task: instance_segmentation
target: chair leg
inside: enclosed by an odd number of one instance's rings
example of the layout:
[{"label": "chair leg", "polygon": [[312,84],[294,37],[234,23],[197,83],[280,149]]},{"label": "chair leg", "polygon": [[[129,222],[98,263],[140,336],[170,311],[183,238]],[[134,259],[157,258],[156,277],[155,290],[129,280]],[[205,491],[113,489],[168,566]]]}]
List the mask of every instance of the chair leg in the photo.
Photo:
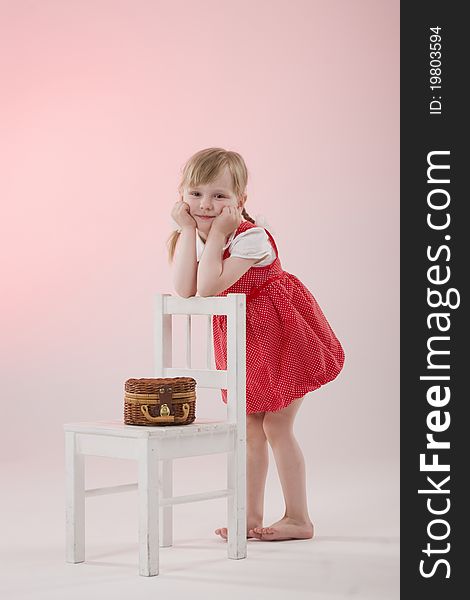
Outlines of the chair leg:
[{"label": "chair leg", "polygon": [[143,438],[139,441],[140,445],[138,461],[138,485],[139,507],[139,574],[143,576],[154,576],[159,574],[159,507],[158,464],[156,448],[147,438]]},{"label": "chair leg", "polygon": [[[173,505],[162,506],[162,522],[160,530],[160,547],[170,547],[173,543]],[[166,459],[159,461],[160,469],[161,489],[163,498],[168,498],[173,496],[173,459]]]},{"label": "chair leg", "polygon": [[239,559],[246,558],[247,554],[246,523],[246,507],[245,460],[240,448],[236,448],[234,451],[227,454],[227,481],[229,490],[233,490],[233,494],[229,496],[227,502],[228,526],[228,557],[232,559]]},{"label": "chair leg", "polygon": [[84,468],[84,456],[78,453],[76,447],[76,434],[73,432],[65,432],[65,466],[66,472],[65,476],[66,484],[66,562],[73,563],[85,562],[85,491]]}]

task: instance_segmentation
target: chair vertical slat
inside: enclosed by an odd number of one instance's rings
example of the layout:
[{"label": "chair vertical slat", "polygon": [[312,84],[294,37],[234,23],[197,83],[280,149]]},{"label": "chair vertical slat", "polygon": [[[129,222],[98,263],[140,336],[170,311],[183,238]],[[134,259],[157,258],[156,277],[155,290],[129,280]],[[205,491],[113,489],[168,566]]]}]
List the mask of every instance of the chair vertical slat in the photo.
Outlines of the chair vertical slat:
[{"label": "chair vertical slat", "polygon": [[164,377],[164,368],[172,366],[172,314],[165,314],[164,309],[164,297],[171,294],[156,294],[156,313],[154,337],[155,359],[155,377]]},{"label": "chair vertical slat", "polygon": [[191,349],[192,343],[191,339],[192,329],[191,322],[192,324],[191,318],[191,314],[186,314],[186,342],[187,340],[186,349],[186,365],[185,363],[186,368],[191,368]]},{"label": "chair vertical slat", "polygon": [[[227,405],[228,413],[228,421],[240,424],[246,422],[246,303],[246,296],[243,294],[228,294],[226,298],[231,298],[230,312],[227,316],[227,343],[228,401]],[[245,431],[243,431],[243,438],[245,435]]]},{"label": "chair vertical slat", "polygon": [[206,333],[207,341],[207,353],[206,364],[208,370],[212,369],[212,354],[213,350],[212,341],[212,315],[207,315],[207,335]]}]

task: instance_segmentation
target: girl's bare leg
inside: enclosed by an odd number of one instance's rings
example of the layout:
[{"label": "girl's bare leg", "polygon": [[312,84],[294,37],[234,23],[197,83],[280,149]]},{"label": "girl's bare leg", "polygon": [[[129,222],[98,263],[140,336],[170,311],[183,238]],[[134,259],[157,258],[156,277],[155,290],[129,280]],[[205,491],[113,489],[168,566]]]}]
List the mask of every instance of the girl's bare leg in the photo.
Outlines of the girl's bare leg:
[{"label": "girl's bare leg", "polygon": [[[247,461],[246,465],[247,471],[247,537],[258,537],[260,536],[248,533],[256,527],[262,527],[263,523],[264,501],[264,491],[268,468],[268,452],[267,441],[263,426],[263,418],[265,413],[252,413],[247,415]],[[222,538],[227,539],[227,527],[215,529],[215,533],[221,536]]]},{"label": "girl's bare leg", "polygon": [[313,525],[309,517],[307,504],[305,464],[302,452],[293,432],[293,425],[295,416],[304,398],[298,398],[287,407],[279,411],[265,413],[263,421],[263,428],[273,451],[286,505],[284,517],[267,528],[259,527],[254,528],[253,532],[262,540],[301,539],[313,537]]}]

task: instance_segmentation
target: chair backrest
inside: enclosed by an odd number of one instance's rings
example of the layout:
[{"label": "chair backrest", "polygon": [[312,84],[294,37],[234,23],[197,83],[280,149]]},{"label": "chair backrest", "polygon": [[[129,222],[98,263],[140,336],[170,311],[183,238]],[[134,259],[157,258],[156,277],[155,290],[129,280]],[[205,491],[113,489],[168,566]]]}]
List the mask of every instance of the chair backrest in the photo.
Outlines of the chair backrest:
[{"label": "chair backrest", "polygon": [[[184,298],[167,294],[156,294],[155,344],[155,377],[177,377],[182,376],[193,377],[197,382],[197,388],[227,389],[227,421],[237,423],[245,422],[246,412],[246,294],[229,294],[225,296],[215,297],[196,297]],[[191,315],[207,315],[208,322],[207,331],[207,369],[193,369],[191,365]],[[227,315],[227,370],[218,370],[212,368],[212,315]],[[177,314],[187,315],[186,330],[186,368],[172,367],[172,316]]]}]

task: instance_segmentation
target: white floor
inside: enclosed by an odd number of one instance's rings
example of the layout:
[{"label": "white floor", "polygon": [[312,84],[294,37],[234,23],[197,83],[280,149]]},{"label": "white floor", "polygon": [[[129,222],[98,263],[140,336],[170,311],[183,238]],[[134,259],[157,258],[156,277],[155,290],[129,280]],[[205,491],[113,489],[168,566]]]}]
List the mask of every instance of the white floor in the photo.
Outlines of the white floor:
[{"label": "white floor", "polygon": [[[174,547],[160,549],[160,576],[148,578],[138,576],[137,513],[137,496],[135,492],[87,499],[86,534],[86,563],[73,565],[64,562],[64,504],[62,456],[38,458],[2,464],[4,486],[1,498],[1,562],[0,597],[9,599],[64,600],[109,598],[140,600],[160,593],[178,599],[244,598],[248,600],[296,598],[335,600],[354,597],[364,600],[399,599],[398,474],[397,465],[368,464],[357,467],[333,465],[316,468],[315,477],[310,476],[309,505],[317,533],[314,540],[271,542],[248,540],[248,558],[238,561],[226,559],[226,543],[213,534],[214,528],[225,524],[225,499],[175,506]],[[225,474],[222,456],[177,460],[175,472],[175,494],[223,488]],[[91,457],[87,459],[87,488],[136,481],[135,464],[131,461],[115,461]],[[282,497],[274,470],[270,467],[265,504],[267,525],[281,517],[283,509]]]}]

